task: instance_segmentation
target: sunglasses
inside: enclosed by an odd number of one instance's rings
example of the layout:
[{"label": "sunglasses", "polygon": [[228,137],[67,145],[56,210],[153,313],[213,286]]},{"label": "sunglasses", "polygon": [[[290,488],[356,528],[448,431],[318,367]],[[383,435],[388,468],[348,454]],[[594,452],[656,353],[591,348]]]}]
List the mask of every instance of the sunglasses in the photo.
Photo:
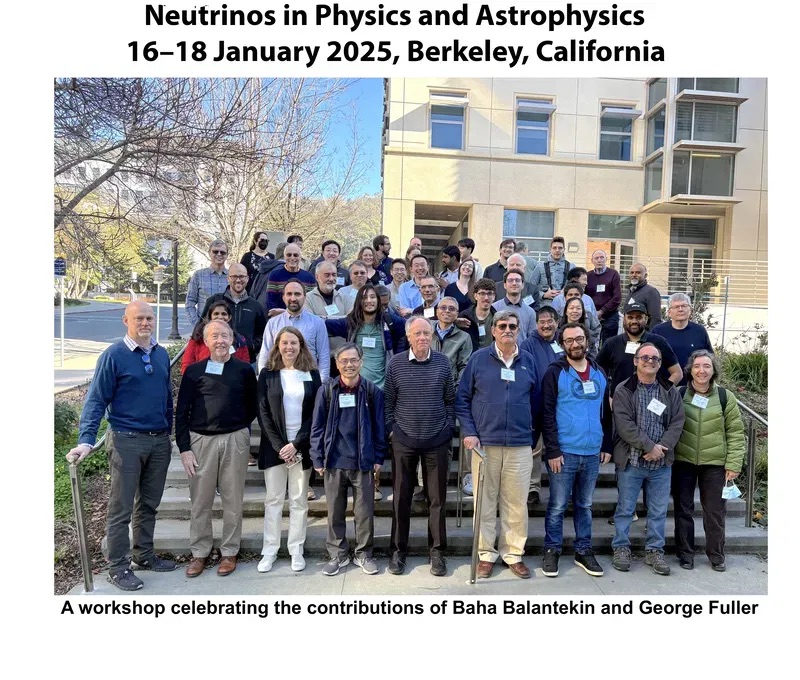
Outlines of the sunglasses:
[{"label": "sunglasses", "polygon": [[151,359],[149,354],[142,354],[141,358],[144,363],[145,372],[148,374],[153,374],[154,369],[151,363]]},{"label": "sunglasses", "polygon": [[661,363],[662,359],[657,356],[644,355],[640,355],[636,358],[644,362],[650,362],[656,364]]},{"label": "sunglasses", "polygon": [[227,251],[213,250],[212,249],[212,254],[217,255],[227,255]]},{"label": "sunglasses", "polygon": [[496,326],[499,330],[508,330],[515,331],[519,328],[518,324],[512,324],[514,323],[507,324],[501,323]]},{"label": "sunglasses", "polygon": [[229,275],[229,278],[233,280],[243,280],[248,278],[248,276],[246,275]]},{"label": "sunglasses", "polygon": [[445,312],[455,312],[457,311],[457,307],[451,306],[444,306],[440,305],[439,304],[438,309]]}]

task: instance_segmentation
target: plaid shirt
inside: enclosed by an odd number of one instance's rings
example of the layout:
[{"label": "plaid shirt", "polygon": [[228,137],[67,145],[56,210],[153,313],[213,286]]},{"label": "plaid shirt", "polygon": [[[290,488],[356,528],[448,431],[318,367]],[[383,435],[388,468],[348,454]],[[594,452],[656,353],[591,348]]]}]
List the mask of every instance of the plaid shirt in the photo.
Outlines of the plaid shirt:
[{"label": "plaid shirt", "polygon": [[[645,432],[648,438],[657,443],[661,440],[665,430],[663,423],[663,418],[647,408],[651,401],[659,396],[659,389],[658,380],[651,384],[639,382],[635,396],[638,427]],[[631,446],[629,457],[632,466],[652,470],[656,470],[664,465],[664,459],[653,461],[644,460],[642,456],[648,452]]]},{"label": "plaid shirt", "polygon": [[194,325],[196,325],[203,311],[206,301],[210,296],[220,293],[224,293],[228,285],[228,268],[223,268],[220,274],[210,267],[197,270],[190,279],[186,296],[185,308],[190,321]]}]

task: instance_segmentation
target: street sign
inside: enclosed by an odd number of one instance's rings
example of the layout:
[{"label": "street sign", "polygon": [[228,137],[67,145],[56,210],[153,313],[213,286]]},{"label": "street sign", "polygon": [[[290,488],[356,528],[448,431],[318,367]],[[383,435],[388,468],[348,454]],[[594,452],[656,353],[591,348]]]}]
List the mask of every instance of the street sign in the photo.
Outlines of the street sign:
[{"label": "street sign", "polygon": [[162,239],[159,243],[160,250],[158,260],[158,266],[167,267],[171,266],[172,260],[172,255],[173,241],[166,239]]},{"label": "street sign", "polygon": [[163,267],[159,266],[154,267],[153,274],[153,282],[159,285],[164,282],[164,272]]},{"label": "street sign", "polygon": [[66,262],[65,258],[61,257],[57,257],[54,261],[54,276],[60,278],[64,278],[66,275]]}]

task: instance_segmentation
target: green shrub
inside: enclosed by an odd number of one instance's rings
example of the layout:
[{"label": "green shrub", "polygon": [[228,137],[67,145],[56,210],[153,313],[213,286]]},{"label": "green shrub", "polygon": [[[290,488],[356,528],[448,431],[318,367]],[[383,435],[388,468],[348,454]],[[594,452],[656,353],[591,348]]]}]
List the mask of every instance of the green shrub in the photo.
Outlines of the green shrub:
[{"label": "green shrub", "polygon": [[768,358],[766,353],[758,350],[754,350],[749,352],[738,354],[726,352],[722,358],[723,372],[727,381],[752,392],[763,393],[767,392],[768,384]]},{"label": "green shrub", "polygon": [[[54,447],[54,515],[56,519],[72,518],[72,497],[71,482],[69,472],[69,464],[64,457],[75,444],[78,434],[77,428],[72,426],[65,436],[63,434],[59,443],[57,434],[57,441]],[[98,473],[108,473],[108,457],[104,448],[88,456],[79,466],[81,480]],[[104,420],[98,432],[98,440],[104,434],[108,424]],[[57,422],[59,410],[66,413],[66,409],[58,407],[60,402],[56,402]],[[75,420],[77,423],[77,414]]]},{"label": "green shrub", "polygon": [[73,434],[73,430],[78,421],[79,415],[75,408],[66,402],[56,401],[54,405],[54,439],[56,447],[62,446],[68,443]]}]

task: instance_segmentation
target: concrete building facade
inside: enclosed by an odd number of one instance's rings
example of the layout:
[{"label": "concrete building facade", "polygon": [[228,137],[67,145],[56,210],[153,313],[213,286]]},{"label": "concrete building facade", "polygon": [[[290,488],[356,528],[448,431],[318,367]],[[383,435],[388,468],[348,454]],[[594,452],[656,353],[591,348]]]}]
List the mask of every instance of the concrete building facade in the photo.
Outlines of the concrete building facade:
[{"label": "concrete building facade", "polygon": [[496,261],[500,241],[506,236],[525,240],[531,252],[545,255],[552,235],[564,236],[571,263],[586,265],[593,249],[603,248],[610,253],[612,266],[624,271],[635,258],[648,265],[651,279],[664,294],[688,289],[688,281],[715,272],[721,280],[715,294],[722,295],[724,276],[729,276],[730,296],[738,304],[767,304],[767,80],[744,78],[649,78],[425,79],[391,78],[385,80],[383,156],[383,230],[401,252],[414,234],[422,238],[427,256],[436,257],[443,246],[468,236],[476,241],[476,254],[484,265]]}]

